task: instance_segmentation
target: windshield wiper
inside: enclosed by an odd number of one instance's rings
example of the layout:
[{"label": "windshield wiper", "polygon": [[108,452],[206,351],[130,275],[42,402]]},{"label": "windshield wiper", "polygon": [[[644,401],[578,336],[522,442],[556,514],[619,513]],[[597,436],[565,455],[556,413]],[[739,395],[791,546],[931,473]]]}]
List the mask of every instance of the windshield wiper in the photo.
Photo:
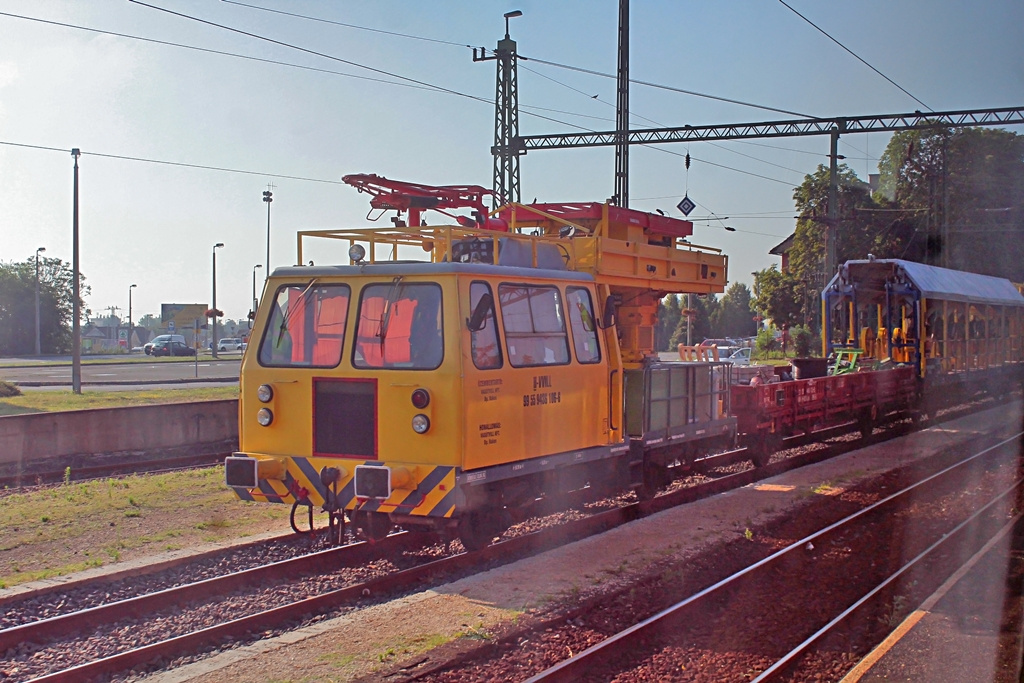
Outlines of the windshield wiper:
[{"label": "windshield wiper", "polygon": [[288,312],[282,316],[281,324],[278,329],[278,334],[275,346],[280,346],[283,336],[287,333],[295,315],[297,314],[299,310],[304,310],[305,306],[305,300],[309,295],[312,289],[318,283],[318,278],[313,278],[303,291],[298,300],[304,305],[300,306],[291,305]]},{"label": "windshield wiper", "polygon": [[396,276],[393,280],[381,317],[376,336],[379,338],[380,347],[383,351],[390,322],[392,307],[398,297],[402,276]]}]

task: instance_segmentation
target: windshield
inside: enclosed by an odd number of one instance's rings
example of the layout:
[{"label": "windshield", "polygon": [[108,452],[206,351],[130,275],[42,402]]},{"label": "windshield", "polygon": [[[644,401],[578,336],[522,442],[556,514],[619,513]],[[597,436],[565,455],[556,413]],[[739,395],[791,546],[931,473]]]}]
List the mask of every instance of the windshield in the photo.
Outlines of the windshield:
[{"label": "windshield", "polygon": [[345,333],[350,288],[346,285],[319,285],[314,282],[279,287],[276,293],[266,330],[260,344],[259,361],[262,366],[281,366],[335,367],[340,361]]},{"label": "windshield", "polygon": [[369,285],[363,289],[360,305],[356,340],[353,355],[353,366],[358,368],[409,369],[437,369],[443,359],[442,302],[441,287],[432,283],[405,283],[393,282]]}]

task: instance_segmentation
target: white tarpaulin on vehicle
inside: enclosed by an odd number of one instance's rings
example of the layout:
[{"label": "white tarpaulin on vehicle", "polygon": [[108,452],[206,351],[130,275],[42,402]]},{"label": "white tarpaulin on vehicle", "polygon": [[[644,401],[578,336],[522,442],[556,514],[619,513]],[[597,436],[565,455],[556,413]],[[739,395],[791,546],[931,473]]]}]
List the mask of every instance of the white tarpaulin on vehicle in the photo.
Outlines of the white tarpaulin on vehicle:
[{"label": "white tarpaulin on vehicle", "polygon": [[943,300],[998,305],[1024,306],[1024,297],[1008,279],[948,269],[900,259],[878,259],[874,260],[855,260],[846,262],[828,284],[826,291],[834,287],[843,287],[853,281],[859,293],[875,292],[884,293],[886,282],[909,283],[924,297]]}]

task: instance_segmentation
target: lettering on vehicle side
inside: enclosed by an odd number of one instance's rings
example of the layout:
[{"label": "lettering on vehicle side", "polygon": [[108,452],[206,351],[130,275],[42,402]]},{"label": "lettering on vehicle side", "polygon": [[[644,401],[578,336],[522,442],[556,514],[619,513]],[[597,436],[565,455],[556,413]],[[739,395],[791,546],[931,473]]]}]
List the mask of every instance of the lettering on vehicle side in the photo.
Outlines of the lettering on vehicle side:
[{"label": "lettering on vehicle side", "polygon": [[489,379],[485,380],[480,380],[477,382],[479,391],[483,401],[488,402],[497,400],[501,390],[502,380],[500,379]]},{"label": "lettering on vehicle side", "polygon": [[496,444],[500,435],[501,422],[490,423],[480,424],[478,428],[480,438],[485,446]]},{"label": "lettering on vehicle side", "polygon": [[549,389],[553,387],[552,381],[550,375],[541,375],[532,377],[534,393],[523,395],[523,407],[545,406],[561,402],[561,391],[537,391],[540,389]]},{"label": "lettering on vehicle side", "polygon": [[561,392],[556,391],[552,392],[538,393],[523,395],[523,407],[542,406],[561,402]]}]

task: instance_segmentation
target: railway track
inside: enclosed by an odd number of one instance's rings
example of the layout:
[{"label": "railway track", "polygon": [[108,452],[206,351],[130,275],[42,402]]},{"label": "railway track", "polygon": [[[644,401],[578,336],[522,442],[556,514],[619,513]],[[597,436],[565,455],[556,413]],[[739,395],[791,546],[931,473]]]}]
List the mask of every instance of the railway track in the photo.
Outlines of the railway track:
[{"label": "railway track", "polygon": [[[357,606],[415,586],[475,570],[492,563],[508,561],[600,532],[634,519],[827,458],[861,445],[858,439],[806,451],[756,470],[750,468],[693,486],[671,491],[654,499],[594,514],[558,527],[511,538],[480,553],[455,555],[450,546],[443,552],[416,556],[424,547],[420,536],[397,534],[376,545],[356,544],[259,566],[202,581],[156,591],[145,591],[146,578],[140,578],[140,590],[135,596],[33,621],[29,618],[0,632],[0,650],[39,665],[24,667],[48,681],[73,680],[116,673],[155,661],[168,661],[224,643],[233,643],[294,624],[309,616]],[[709,458],[701,463],[705,469],[729,465],[744,458],[740,450]],[[349,570],[344,580],[324,578],[324,567]],[[380,557],[403,557],[402,566],[380,564]],[[38,596],[29,603],[34,614],[58,611],[39,607]],[[70,635],[87,631],[84,642]],[[260,585],[260,592],[236,593]],[[140,634],[139,624],[145,624],[150,634]],[[315,586],[296,585],[299,577]],[[252,608],[252,604],[276,606],[265,609]],[[65,587],[59,594],[64,600],[70,591]],[[897,425],[891,428],[901,433],[907,426]],[[8,615],[15,607],[7,604]],[[110,635],[98,635],[98,628]],[[193,629],[186,624],[202,624]]]},{"label": "railway track", "polygon": [[[828,526],[795,541],[760,560],[632,625],[529,679],[530,683],[591,680],[673,680],[681,662],[693,661],[693,642],[707,636],[696,636],[687,624],[710,624],[715,618],[728,622],[731,642],[744,642],[759,656],[742,658],[734,670],[719,668],[706,679],[738,680],[750,675],[753,659],[768,660],[749,679],[759,683],[781,680],[823,680],[863,654],[860,636],[865,632],[878,633],[877,615],[887,615],[887,626],[918,603],[914,599],[927,595],[962,564],[962,558],[978,550],[993,535],[1021,522],[1021,513],[1015,511],[1024,481],[1015,468],[1020,433],[916,482]],[[875,535],[874,526],[923,504],[922,499],[938,499],[974,480],[963,473],[991,467],[1001,459],[1012,483],[1006,487],[991,481],[981,502],[972,502],[964,518],[942,519],[949,525],[937,525],[926,538],[914,539],[913,547],[921,549],[907,561],[891,567],[881,552],[878,567],[846,562],[848,576],[859,592],[838,590],[828,609],[835,609],[815,627],[805,630],[810,620],[796,616],[801,607],[806,612],[823,601],[807,595],[779,597],[780,583],[774,579],[781,574],[800,573],[819,595],[825,589],[813,579],[822,571],[814,566],[821,556],[811,553],[816,548],[847,548],[854,536]],[[854,578],[861,570],[873,578],[864,586]],[[740,603],[739,608],[721,606],[724,600]],[[779,641],[792,643],[780,651]]]}]

